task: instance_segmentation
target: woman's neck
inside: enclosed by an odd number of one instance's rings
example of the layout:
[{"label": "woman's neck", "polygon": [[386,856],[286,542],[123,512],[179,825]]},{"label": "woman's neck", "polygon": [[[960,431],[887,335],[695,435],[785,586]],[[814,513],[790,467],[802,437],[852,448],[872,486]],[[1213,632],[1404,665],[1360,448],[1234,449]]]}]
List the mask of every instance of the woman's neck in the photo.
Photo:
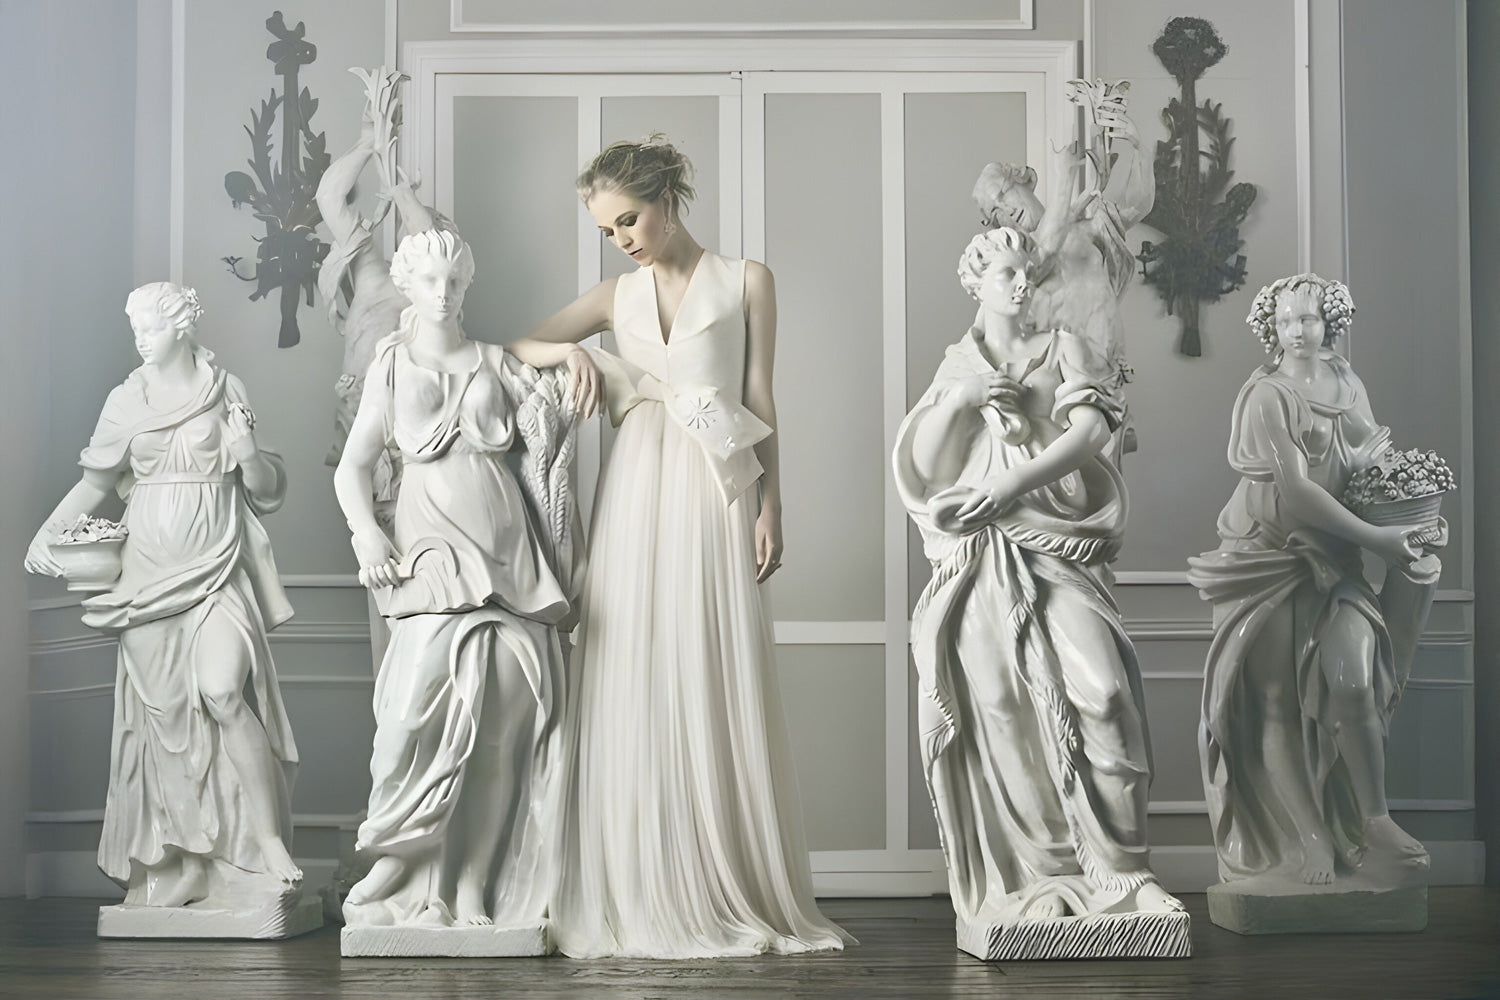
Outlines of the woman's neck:
[{"label": "woman's neck", "polygon": [[677,230],[669,240],[661,255],[653,263],[653,269],[670,276],[685,277],[691,273],[704,250],[679,221]]}]

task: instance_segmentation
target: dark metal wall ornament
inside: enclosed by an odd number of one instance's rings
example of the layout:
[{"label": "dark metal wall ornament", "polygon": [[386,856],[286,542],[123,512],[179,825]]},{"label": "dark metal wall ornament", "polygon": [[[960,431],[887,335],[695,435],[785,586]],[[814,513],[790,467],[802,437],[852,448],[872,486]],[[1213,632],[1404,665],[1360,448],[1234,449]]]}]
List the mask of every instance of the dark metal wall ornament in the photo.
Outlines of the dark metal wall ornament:
[{"label": "dark metal wall ornament", "polygon": [[[258,238],[255,274],[248,276],[238,273],[239,257],[222,257],[236,277],[257,283],[249,299],[257,300],[280,288],[280,324],[278,347],[294,347],[301,339],[296,316],[300,297],[311,307],[319,268],[330,247],[316,236],[321,217],[315,198],[318,183],[330,160],[323,133],[313,134],[309,121],[320,103],[297,80],[299,68],[315,61],[317,48],[305,39],[305,23],[288,30],[281,12],[276,10],[265,25],[276,39],[265,53],[284,83],[282,96],[272,89],[269,99],[262,101],[259,112],[251,110],[251,124],[245,128],[252,142],[252,158],[248,161],[255,177],[236,170],[225,175],[225,188],[235,208],[248,203],[266,227],[266,235]],[[272,131],[278,107],[281,112],[280,164],[273,163]]]},{"label": "dark metal wall ornament", "polygon": [[[1229,186],[1234,173],[1228,165],[1234,140],[1229,134],[1231,120],[1223,116],[1220,103],[1197,102],[1196,81],[1229,51],[1209,21],[1193,17],[1177,17],[1170,20],[1151,47],[1153,52],[1181,87],[1181,97],[1170,100],[1162,115],[1170,137],[1157,143],[1154,164],[1156,195],[1153,209],[1142,221],[1163,234],[1161,242],[1144,241],[1139,254],[1144,282],[1156,288],[1169,314],[1178,316],[1182,323],[1179,353],[1200,357],[1199,304],[1213,301],[1243,285],[1247,277],[1239,229],[1256,197],[1255,184],[1243,182]],[[1207,140],[1206,149],[1200,144],[1200,131]]]}]

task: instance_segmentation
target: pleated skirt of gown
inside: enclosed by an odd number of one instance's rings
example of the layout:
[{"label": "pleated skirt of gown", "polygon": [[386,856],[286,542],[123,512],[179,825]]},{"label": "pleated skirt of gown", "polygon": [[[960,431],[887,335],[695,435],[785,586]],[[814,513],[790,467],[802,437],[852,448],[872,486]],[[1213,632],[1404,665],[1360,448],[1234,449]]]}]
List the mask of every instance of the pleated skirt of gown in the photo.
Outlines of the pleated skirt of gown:
[{"label": "pleated skirt of gown", "polygon": [[773,655],[773,638],[754,576],[754,490],[726,506],[699,446],[666,416],[662,403],[648,402],[633,408],[621,426],[595,508],[582,619],[571,666],[576,694],[570,714],[576,769],[570,795],[563,888],[552,918],[560,949],[575,957],[699,958],[838,949],[850,938],[817,911]]}]

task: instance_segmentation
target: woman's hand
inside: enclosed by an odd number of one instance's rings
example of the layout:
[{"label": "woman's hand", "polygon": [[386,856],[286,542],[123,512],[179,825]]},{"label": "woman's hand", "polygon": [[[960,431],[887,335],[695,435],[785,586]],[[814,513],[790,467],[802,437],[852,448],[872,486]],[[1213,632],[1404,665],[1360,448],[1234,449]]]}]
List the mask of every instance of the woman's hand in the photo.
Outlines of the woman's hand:
[{"label": "woman's hand", "polygon": [[259,448],[253,434],[254,418],[252,411],[241,403],[229,403],[224,438],[227,448],[241,466],[248,465],[259,457]]},{"label": "woman's hand", "polygon": [[994,476],[987,479],[957,511],[955,517],[962,528],[972,530],[994,519],[1015,501],[1020,494],[1020,483],[1010,470],[1003,470]]},{"label": "woman's hand", "polygon": [[395,586],[400,580],[395,550],[386,534],[377,528],[356,532],[351,539],[351,544],[359,564],[359,583],[368,588],[383,586]]},{"label": "woman's hand", "polygon": [[1391,447],[1391,433],[1389,427],[1379,425],[1354,451],[1351,457],[1351,466],[1354,471],[1360,471],[1375,463]]},{"label": "woman's hand", "polygon": [[574,344],[564,360],[567,370],[570,389],[569,400],[574,411],[586,417],[592,416],[600,400],[601,376],[596,364],[586,349]]},{"label": "woman's hand", "polygon": [[25,557],[25,568],[28,572],[59,577],[63,575],[62,567],[57,562],[51,553],[51,541],[57,534],[57,528],[50,522],[41,527],[36,533],[28,547]]},{"label": "woman's hand", "polygon": [[945,399],[963,408],[976,408],[993,402],[1003,409],[1016,409],[1020,406],[1021,386],[1012,377],[999,372],[990,372],[972,376],[959,380],[947,390]]},{"label": "woman's hand", "polygon": [[764,504],[755,525],[755,547],[757,571],[756,583],[763,583],[780,567],[783,545],[780,510]]}]

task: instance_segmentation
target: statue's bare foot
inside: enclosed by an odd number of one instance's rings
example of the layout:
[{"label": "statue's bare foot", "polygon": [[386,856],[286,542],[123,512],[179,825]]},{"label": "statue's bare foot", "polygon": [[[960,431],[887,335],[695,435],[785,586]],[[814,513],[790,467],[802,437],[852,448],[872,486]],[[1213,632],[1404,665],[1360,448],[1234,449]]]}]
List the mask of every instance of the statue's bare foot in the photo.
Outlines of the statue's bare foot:
[{"label": "statue's bare foot", "polygon": [[1026,910],[1025,917],[1033,919],[1047,919],[1060,918],[1068,915],[1069,911],[1065,902],[1057,896],[1047,896],[1032,903]]},{"label": "statue's bare foot", "polygon": [[493,924],[493,920],[487,913],[481,890],[478,886],[461,878],[457,889],[454,910],[455,922],[471,926],[484,926]]},{"label": "statue's bare foot", "polygon": [[1137,912],[1152,912],[1171,913],[1185,910],[1184,904],[1165,890],[1159,883],[1152,881],[1142,885],[1137,892],[1135,902]]},{"label": "statue's bare foot", "polygon": [[259,844],[268,872],[288,886],[300,884],[304,876],[302,870],[296,865],[279,836],[270,836],[260,839]]},{"label": "statue's bare foot", "polygon": [[352,905],[358,907],[387,898],[398,886],[406,872],[406,866],[401,859],[393,855],[388,855],[380,858],[373,864],[368,874],[351,888],[346,897],[346,906]]},{"label": "statue's bare foot", "polygon": [[1363,828],[1363,839],[1368,850],[1374,854],[1394,859],[1405,866],[1422,868],[1430,866],[1430,857],[1424,846],[1404,831],[1390,818],[1389,814],[1366,818]]},{"label": "statue's bare foot", "polygon": [[165,907],[179,907],[204,898],[208,892],[208,871],[206,861],[198,855],[184,853],[179,857],[177,873],[163,877],[158,890],[148,895],[147,904]]},{"label": "statue's bare foot", "polygon": [[1325,838],[1304,842],[1304,859],[1300,874],[1301,881],[1310,885],[1322,885],[1331,884],[1334,880],[1334,858],[1332,849]]}]

